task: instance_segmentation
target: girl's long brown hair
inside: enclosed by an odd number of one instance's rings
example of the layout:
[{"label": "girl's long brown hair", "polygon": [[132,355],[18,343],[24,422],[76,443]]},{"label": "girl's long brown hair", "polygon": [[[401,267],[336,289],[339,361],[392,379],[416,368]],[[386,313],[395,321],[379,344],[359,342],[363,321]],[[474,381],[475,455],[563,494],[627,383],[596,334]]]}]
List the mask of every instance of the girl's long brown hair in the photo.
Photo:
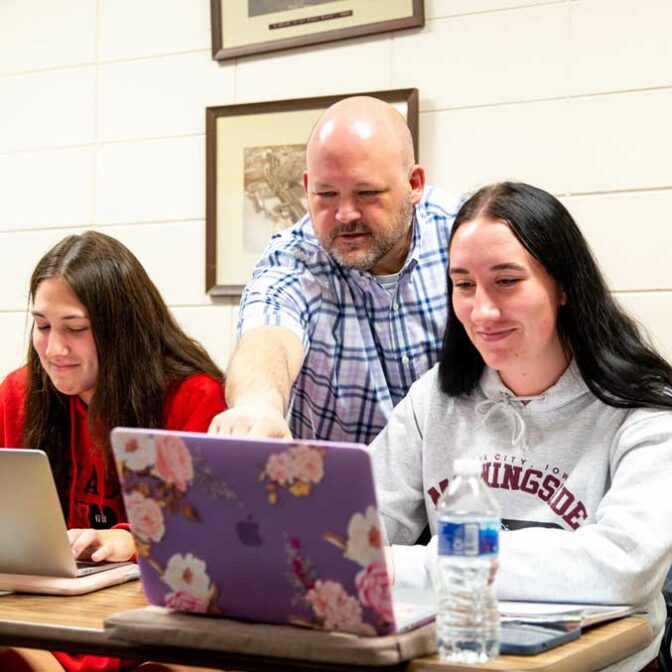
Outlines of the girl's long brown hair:
[{"label": "girl's long brown hair", "polygon": [[[32,304],[40,282],[55,277],[64,280],[88,312],[98,358],[98,378],[88,410],[89,429],[96,449],[101,450],[108,471],[112,463],[109,442],[110,431],[114,426],[159,427],[164,423],[163,411],[164,397],[169,386],[195,373],[207,373],[224,384],[224,375],[199,343],[187,336],[175,321],[157,289],[136,257],[116,239],[101,233],[88,231],[81,235],[68,236],[46,253],[38,263],[31,277],[29,295]],[[65,494],[71,474],[69,398],[55,389],[43,368],[31,342],[28,349],[28,369],[23,446],[45,450],[49,457],[59,493]]]}]

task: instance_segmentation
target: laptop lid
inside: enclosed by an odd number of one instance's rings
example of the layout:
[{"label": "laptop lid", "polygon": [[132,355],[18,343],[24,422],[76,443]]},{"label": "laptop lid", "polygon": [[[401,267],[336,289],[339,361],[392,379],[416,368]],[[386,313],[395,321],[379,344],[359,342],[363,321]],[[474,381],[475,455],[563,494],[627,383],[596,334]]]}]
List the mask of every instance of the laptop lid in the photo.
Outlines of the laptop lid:
[{"label": "laptop lid", "polygon": [[104,571],[131,563],[111,562],[98,563],[75,561],[70,545],[65,521],[47,455],[39,450],[2,448],[0,452],[0,551],[0,573],[65,578],[75,578]]},{"label": "laptop lid", "polygon": [[352,444],[271,440],[251,440],[190,433],[118,428],[112,431],[112,444],[117,462],[126,510],[133,530],[145,593],[150,603],[177,609],[261,622],[298,624],[370,635],[391,633],[396,627],[386,568],[370,458],[364,446]]},{"label": "laptop lid", "polygon": [[0,556],[0,573],[32,574],[43,576],[76,577],[77,570],[68,539],[64,518],[47,456],[43,451],[22,449],[0,449]]}]

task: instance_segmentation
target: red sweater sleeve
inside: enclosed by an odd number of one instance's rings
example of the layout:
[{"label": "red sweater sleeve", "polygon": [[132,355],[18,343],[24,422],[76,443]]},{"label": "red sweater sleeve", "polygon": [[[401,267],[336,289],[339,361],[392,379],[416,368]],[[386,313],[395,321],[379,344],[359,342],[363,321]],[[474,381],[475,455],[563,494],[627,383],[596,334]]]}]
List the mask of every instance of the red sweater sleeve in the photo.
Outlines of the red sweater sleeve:
[{"label": "red sweater sleeve", "polygon": [[206,374],[195,374],[177,384],[168,392],[164,406],[165,429],[198,432],[206,432],[213,417],[226,409],[223,386],[219,381]]},{"label": "red sweater sleeve", "polygon": [[27,382],[27,369],[24,367],[9,374],[0,386],[0,447],[11,448],[22,448],[23,432],[25,413],[25,393]]}]

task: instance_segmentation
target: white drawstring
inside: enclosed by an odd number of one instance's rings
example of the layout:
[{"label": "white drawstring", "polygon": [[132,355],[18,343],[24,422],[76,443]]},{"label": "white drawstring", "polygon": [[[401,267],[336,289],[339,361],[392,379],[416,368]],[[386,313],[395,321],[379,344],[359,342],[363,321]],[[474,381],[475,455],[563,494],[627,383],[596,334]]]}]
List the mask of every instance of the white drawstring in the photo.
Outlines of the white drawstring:
[{"label": "white drawstring", "polygon": [[481,425],[485,424],[494,411],[500,410],[504,412],[508,412],[512,415],[514,424],[512,434],[511,443],[514,447],[523,440],[523,448],[527,449],[527,444],[525,435],[526,431],[526,424],[524,419],[519,411],[514,404],[514,402],[527,402],[537,400],[545,400],[547,395],[525,396],[513,396],[501,390],[496,398],[488,398],[480,402],[476,406],[476,412],[484,416]]}]

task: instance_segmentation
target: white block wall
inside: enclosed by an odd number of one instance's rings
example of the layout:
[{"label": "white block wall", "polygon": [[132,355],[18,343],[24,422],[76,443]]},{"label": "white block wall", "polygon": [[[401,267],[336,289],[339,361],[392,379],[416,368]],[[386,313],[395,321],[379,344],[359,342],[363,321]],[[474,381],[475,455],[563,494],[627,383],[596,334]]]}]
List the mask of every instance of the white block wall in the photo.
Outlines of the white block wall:
[{"label": "white block wall", "polygon": [[204,111],[205,106],[405,87],[420,88],[420,156],[432,182],[462,193],[489,181],[508,178],[526,181],[552,191],[566,203],[589,238],[618,298],[639,317],[665,355],[672,356],[672,215],[672,1],[661,0],[426,0],[426,28],[217,63],[210,58],[209,0],[0,0],[0,377],[24,361],[28,278],[37,259],[55,242],[69,233],[94,228],[120,238],[143,262],[182,324],[225,366],[232,347],[236,301],[212,300],[204,293],[205,188]]}]

